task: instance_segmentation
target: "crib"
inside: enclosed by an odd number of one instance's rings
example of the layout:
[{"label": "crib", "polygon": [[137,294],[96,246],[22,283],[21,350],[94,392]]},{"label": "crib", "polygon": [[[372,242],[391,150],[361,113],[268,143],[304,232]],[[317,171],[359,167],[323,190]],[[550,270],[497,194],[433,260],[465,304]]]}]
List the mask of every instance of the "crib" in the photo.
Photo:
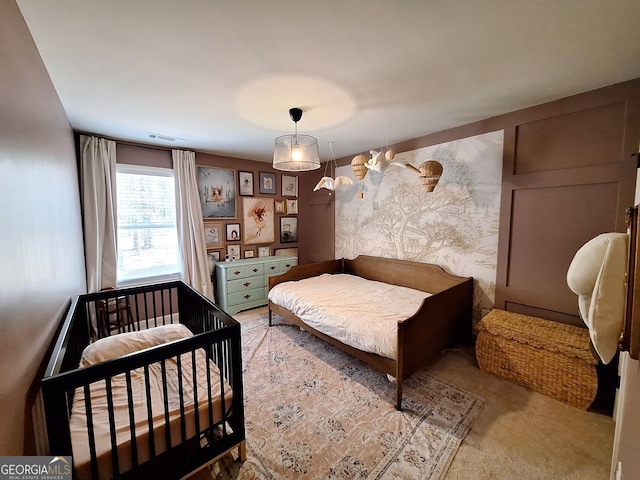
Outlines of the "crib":
[{"label": "crib", "polygon": [[73,457],[75,479],[183,478],[237,448],[240,462],[246,458],[240,332],[240,324],[182,281],[151,285],[117,289],[82,295],[73,298],[55,344],[41,385],[50,455]]}]

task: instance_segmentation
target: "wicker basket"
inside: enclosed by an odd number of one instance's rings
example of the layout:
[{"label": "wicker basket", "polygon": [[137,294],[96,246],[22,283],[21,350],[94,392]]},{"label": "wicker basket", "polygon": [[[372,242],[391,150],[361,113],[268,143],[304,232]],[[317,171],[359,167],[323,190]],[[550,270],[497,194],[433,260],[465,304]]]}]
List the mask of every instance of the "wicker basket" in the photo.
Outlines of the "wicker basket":
[{"label": "wicker basket", "polygon": [[478,335],[476,345],[476,356],[480,369],[576,407],[586,409],[591,405],[597,393],[598,383],[596,368],[598,361],[590,341],[589,334],[586,329],[529,316],[494,309],[478,323]]}]

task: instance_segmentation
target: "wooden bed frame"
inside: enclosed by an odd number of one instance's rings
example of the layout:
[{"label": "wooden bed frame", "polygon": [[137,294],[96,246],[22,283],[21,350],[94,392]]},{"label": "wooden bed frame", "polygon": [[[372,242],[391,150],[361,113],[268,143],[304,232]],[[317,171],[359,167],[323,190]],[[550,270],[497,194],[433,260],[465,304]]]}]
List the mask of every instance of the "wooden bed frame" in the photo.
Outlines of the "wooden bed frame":
[{"label": "wooden bed frame", "polygon": [[269,326],[272,326],[272,313],[277,314],[379,370],[396,378],[396,409],[401,410],[403,381],[443,351],[471,337],[471,327],[473,292],[473,277],[461,277],[449,274],[437,265],[360,255],[354,260],[342,259],[295,266],[284,274],[269,278],[269,289],[282,282],[299,280],[327,273],[346,273],[356,275],[363,278],[416,289],[434,294],[425,299],[421,307],[413,316],[397,323],[397,361],[356,349],[312,328],[287,309],[269,301]]}]

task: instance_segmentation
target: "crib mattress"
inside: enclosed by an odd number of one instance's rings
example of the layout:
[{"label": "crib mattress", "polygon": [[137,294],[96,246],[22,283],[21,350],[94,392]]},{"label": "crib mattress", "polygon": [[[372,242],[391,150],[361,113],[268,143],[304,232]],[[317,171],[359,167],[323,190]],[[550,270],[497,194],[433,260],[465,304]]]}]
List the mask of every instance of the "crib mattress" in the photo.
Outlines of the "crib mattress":
[{"label": "crib mattress", "polygon": [[297,281],[291,281],[280,283],[271,289],[268,296],[270,301],[289,310],[307,324],[317,330],[359,350],[380,355],[395,360],[397,356],[397,323],[410,317],[418,311],[424,300],[432,294],[418,290],[371,280],[348,274],[324,274]]},{"label": "crib mattress", "polygon": [[[224,379],[222,391],[219,370],[212,362],[208,362],[204,351],[200,349],[195,352],[195,364],[190,353],[180,355],[180,373],[177,356],[166,360],[164,376],[160,362],[149,365],[147,381],[143,367],[131,371],[131,398],[136,440],[132,440],[127,380],[124,374],[112,377],[111,382],[114,424],[118,456],[118,469],[122,474],[134,465],[132,450],[136,452],[138,465],[152,458],[148,409],[152,411],[153,449],[156,456],[167,449],[167,435],[171,446],[181,443],[183,438],[180,408],[182,401],[184,412],[185,439],[193,438],[200,429],[208,427],[210,414],[214,422],[221,420],[224,400],[224,410],[229,411],[233,395],[230,385]],[[91,411],[100,479],[113,478],[110,417],[105,380],[90,385]],[[92,479],[84,389],[79,388],[75,391],[70,422],[74,466],[77,479]],[[112,345],[118,341],[115,350],[146,348],[143,331],[112,336]],[[102,361],[113,353],[96,355],[95,349],[88,355],[83,355],[81,366],[96,360]],[[167,326],[150,329],[171,330],[176,326]],[[210,388],[208,384],[207,363],[209,364]],[[120,337],[129,335],[130,343]],[[198,414],[198,429],[196,429],[196,410]],[[183,326],[185,335],[192,334]],[[150,342],[158,344],[157,337]],[[167,400],[167,407],[165,412],[165,395]],[[147,382],[149,387],[148,396],[146,389]]]}]

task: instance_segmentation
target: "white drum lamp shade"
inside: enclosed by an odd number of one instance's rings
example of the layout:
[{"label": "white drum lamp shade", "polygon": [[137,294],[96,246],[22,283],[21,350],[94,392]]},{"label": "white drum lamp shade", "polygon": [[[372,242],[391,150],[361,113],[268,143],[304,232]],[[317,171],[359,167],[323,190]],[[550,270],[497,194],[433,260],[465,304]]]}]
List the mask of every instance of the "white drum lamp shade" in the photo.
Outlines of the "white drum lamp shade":
[{"label": "white drum lamp shade", "polygon": [[273,168],[278,170],[294,172],[299,171],[308,171],[320,168],[320,160],[319,155],[318,142],[316,138],[312,136],[297,133],[297,123],[300,119],[302,115],[302,110],[298,108],[293,108],[289,110],[291,119],[295,122],[295,134],[283,135],[276,138],[275,142],[273,162]]}]

